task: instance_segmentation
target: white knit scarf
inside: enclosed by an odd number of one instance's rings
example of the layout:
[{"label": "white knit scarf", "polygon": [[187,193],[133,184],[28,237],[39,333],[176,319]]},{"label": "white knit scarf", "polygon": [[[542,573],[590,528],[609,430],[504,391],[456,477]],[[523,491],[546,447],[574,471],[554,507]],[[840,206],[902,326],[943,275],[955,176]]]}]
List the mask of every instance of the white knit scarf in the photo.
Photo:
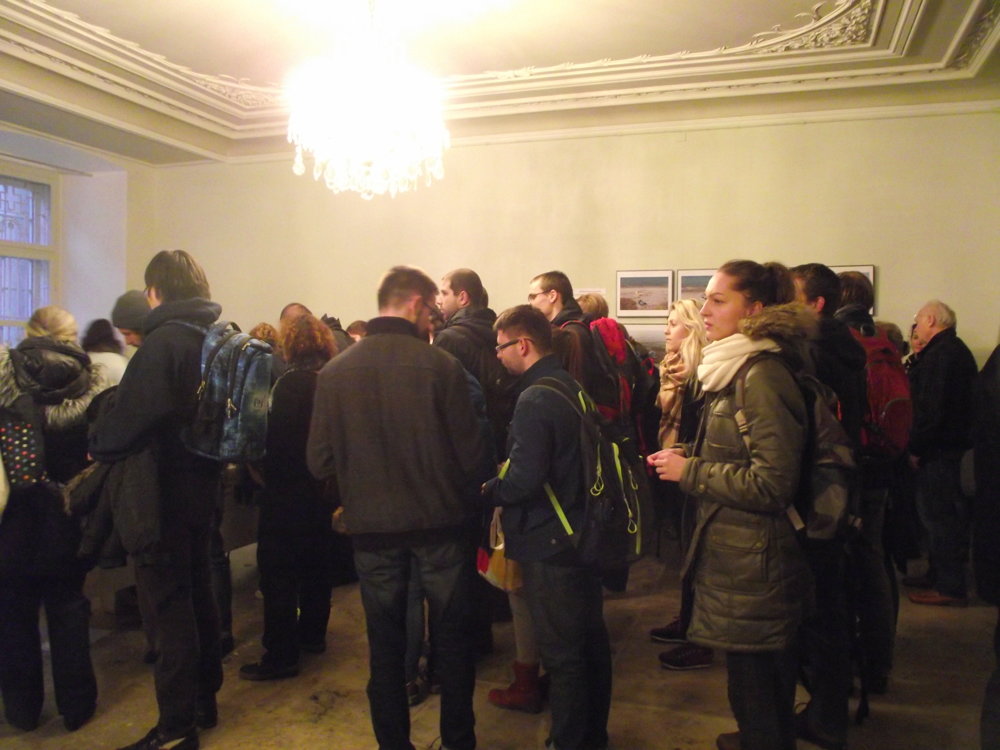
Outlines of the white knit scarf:
[{"label": "white knit scarf", "polygon": [[698,377],[705,391],[710,392],[719,391],[726,387],[740,368],[750,356],[763,351],[780,351],[779,345],[769,338],[752,339],[741,333],[736,333],[721,340],[709,343],[703,350],[702,362],[698,368]]}]

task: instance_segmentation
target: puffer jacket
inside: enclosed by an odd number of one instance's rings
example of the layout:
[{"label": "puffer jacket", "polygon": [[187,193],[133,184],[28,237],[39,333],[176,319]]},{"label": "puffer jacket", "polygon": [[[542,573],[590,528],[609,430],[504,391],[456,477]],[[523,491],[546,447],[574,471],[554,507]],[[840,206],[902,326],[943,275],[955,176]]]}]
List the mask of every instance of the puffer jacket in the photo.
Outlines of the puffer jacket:
[{"label": "puffer jacket", "polygon": [[[800,622],[812,599],[812,580],[806,560],[786,512],[797,491],[808,418],[800,389],[785,364],[772,357],[763,357],[750,366],[746,376],[744,410],[749,426],[750,455],[735,423],[735,387],[732,381],[719,391],[707,393],[700,434],[680,479],[680,489],[698,500],[697,521],[683,574],[693,576],[695,599],[688,639],[702,645],[738,652],[782,650],[791,646]],[[802,366],[799,353],[809,328],[808,315],[795,305],[769,308],[745,321],[741,331],[753,339],[769,338],[781,344],[783,357],[793,369]]]},{"label": "puffer jacket", "polygon": [[[87,464],[86,409],[95,396],[109,386],[101,368],[91,364],[88,357],[79,347],[45,338],[27,338],[13,350],[0,349],[0,406],[9,407],[23,395],[31,395],[41,421],[45,453],[45,465],[49,478],[56,482],[66,482]],[[0,574],[60,575],[73,573],[81,568],[75,556],[80,534],[79,528],[64,510],[62,497],[53,486],[38,485],[12,492],[0,526]]]}]

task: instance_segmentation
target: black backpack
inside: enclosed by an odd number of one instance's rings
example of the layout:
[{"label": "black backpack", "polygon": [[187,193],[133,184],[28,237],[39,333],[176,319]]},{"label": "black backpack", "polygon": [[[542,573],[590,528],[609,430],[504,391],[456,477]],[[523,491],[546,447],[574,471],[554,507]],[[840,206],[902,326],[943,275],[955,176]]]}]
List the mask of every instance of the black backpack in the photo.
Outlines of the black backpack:
[{"label": "black backpack", "polygon": [[580,435],[585,507],[582,525],[575,529],[571,526],[561,503],[548,483],[544,487],[553,508],[582,562],[602,572],[621,571],[640,558],[648,549],[654,524],[650,493],[642,461],[633,441],[600,415],[594,403],[580,386],[574,391],[561,380],[544,376],[531,386],[555,391],[580,414]]},{"label": "black backpack", "polygon": [[[811,375],[796,373],[789,368],[790,373],[798,385],[804,399],[808,423],[799,487],[794,503],[787,510],[788,515],[798,534],[808,540],[848,539],[859,526],[857,477],[852,442],[837,418],[838,400],[832,390]],[[782,358],[774,354],[762,353],[748,359],[734,377],[737,426],[749,453],[749,426],[744,414],[746,376],[752,364],[764,357],[772,357],[788,367]]]}]

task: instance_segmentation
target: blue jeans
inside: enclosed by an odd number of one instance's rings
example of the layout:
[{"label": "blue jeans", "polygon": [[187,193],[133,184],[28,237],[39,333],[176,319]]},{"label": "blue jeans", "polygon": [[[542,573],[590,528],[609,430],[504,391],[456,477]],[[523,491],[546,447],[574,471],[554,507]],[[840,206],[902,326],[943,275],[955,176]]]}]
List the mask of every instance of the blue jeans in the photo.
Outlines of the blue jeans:
[{"label": "blue jeans", "polygon": [[930,561],[936,572],[936,587],[941,594],[957,597],[966,597],[965,565],[968,558],[970,530],[968,500],[962,493],[960,487],[960,457],[940,456],[925,461],[918,470],[917,485],[917,506],[920,517],[928,533],[930,542]]},{"label": "blue jeans", "polygon": [[556,750],[590,750],[607,747],[608,742],[607,725],[610,708],[612,684],[612,670],[609,640],[603,617],[603,596],[599,577],[590,569],[575,565],[560,565],[541,561],[521,563],[524,585],[522,592],[531,611],[542,662],[551,679],[549,694],[552,718],[551,737]]},{"label": "blue jeans", "polygon": [[414,750],[409,738],[410,724],[406,693],[404,664],[407,647],[407,610],[412,566],[417,566],[428,606],[430,630],[433,634],[432,655],[441,687],[440,733],[443,745],[453,750],[473,750],[476,745],[474,728],[473,697],[475,674],[470,635],[470,590],[475,572],[472,546],[463,540],[430,545],[373,550],[355,550],[354,554],[366,620],[370,654],[370,677],[367,690],[373,726],[380,750]]}]

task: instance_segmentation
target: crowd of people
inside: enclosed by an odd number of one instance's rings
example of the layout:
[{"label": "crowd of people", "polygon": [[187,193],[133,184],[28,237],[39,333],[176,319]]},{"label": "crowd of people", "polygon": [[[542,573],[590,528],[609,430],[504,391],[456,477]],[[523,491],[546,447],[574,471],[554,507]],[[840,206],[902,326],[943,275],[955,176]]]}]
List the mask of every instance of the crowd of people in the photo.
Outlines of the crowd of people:
[{"label": "crowd of people", "polygon": [[[530,279],[526,302],[494,314],[479,274],[462,267],[435,281],[415,267],[392,267],[377,286],[378,317],[348,325],[290,302],[275,326],[260,322],[250,333],[274,347],[265,458],[230,468],[186,450],[183,437],[196,408],[204,330],[222,316],[203,270],[186,251],[156,253],[145,270],[145,291],[129,291],[79,339],[74,317],[54,305],[35,311],[18,346],[0,351],[1,427],[30,425],[42,464],[34,481],[0,493],[0,686],[7,722],[25,732],[37,728],[44,698],[39,610],[45,607],[57,708],[69,732],[91,720],[98,697],[88,642],[89,607],[82,584],[98,555],[109,555],[105,536],[95,552],[96,514],[65,500],[103,468],[105,490],[135,513],[112,539],[132,557],[160,719],[146,735],[120,750],[197,750],[200,731],[217,725],[222,656],[233,648],[227,562],[220,531],[220,499],[226,491],[250,492],[259,506],[257,557],[263,606],[261,659],[241,666],[239,677],[256,682],[297,676],[301,654],[325,651],[332,586],[358,580],[369,643],[368,699],[375,739],[382,750],[411,750],[409,707],[439,691],[442,748],[472,750],[477,744],[473,706],[476,656],[492,651],[493,608],[508,602],[514,631],[513,682],[487,696],[498,710],[551,711],[548,747],[564,750],[608,749],[612,688],[611,649],[603,615],[604,588],[623,588],[627,579],[583,563],[567,528],[581,528],[587,508],[577,399],[591,399],[605,415],[618,413],[624,402],[607,373],[590,323],[609,319],[607,304],[598,294],[575,298],[571,281],[557,270]],[[701,302],[679,299],[666,311],[665,350],[647,395],[633,382],[627,422],[646,455],[659,521],[682,543],[681,611],[649,637],[673,647],[658,658],[665,670],[698,669],[724,654],[735,731],[718,735],[718,750],[793,750],[799,737],[831,750],[847,747],[854,654],[861,653],[861,691],[876,694],[890,690],[900,577],[916,606],[965,606],[973,508],[960,482],[963,457],[976,442],[976,539],[1000,533],[997,352],[981,373],[956,331],[956,315],[944,302],[930,301],[918,310],[907,342],[897,327],[873,320],[874,291],[868,277],[812,263],[794,267],[734,259],[714,272]],[[830,388],[858,467],[855,534],[805,541],[789,517],[801,490],[814,422],[800,379],[808,373]],[[892,367],[908,367],[912,425],[899,456],[872,451],[867,343],[886,338]],[[476,553],[490,520],[503,526],[506,556],[519,566],[519,584],[500,594],[476,574]],[[988,543],[975,545],[976,579],[982,598],[1000,605],[1000,553]],[[983,704],[982,741],[1000,743],[1000,675],[994,674]],[[926,574],[907,576],[906,564],[924,545],[930,563]],[[618,323],[636,362],[653,361]],[[801,676],[811,696],[798,714],[793,700]]]}]

